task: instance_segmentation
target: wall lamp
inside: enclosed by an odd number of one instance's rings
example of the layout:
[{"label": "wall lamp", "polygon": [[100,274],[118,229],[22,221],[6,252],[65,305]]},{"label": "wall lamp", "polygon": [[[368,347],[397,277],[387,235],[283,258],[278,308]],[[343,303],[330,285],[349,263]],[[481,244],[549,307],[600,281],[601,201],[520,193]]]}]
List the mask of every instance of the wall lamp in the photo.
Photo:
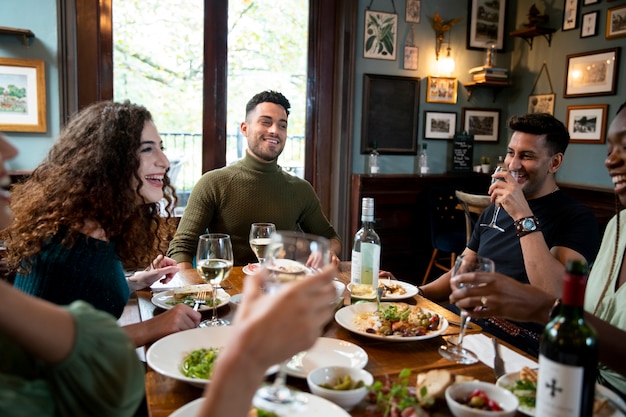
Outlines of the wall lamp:
[{"label": "wall lamp", "polygon": [[451,74],[454,70],[454,61],[451,56],[450,38],[450,34],[448,33],[447,50],[446,56],[440,60],[440,58],[442,51],[442,47],[445,42],[445,34],[451,30],[452,27],[462,20],[459,18],[452,19],[444,22],[442,17],[436,11],[432,19],[432,26],[436,35],[436,49],[435,47],[437,66],[437,71],[444,74]]}]

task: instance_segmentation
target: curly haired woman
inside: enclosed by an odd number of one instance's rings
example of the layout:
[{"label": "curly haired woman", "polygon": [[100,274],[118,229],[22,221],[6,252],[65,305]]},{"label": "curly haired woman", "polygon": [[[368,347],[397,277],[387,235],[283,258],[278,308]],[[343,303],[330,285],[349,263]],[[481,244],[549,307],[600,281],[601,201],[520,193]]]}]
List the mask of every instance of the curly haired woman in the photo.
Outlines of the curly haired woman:
[{"label": "curly haired woman", "polygon": [[[14,285],[25,292],[59,304],[68,304],[75,300],[81,299],[119,318],[132,290],[145,287],[164,275],[169,280],[177,270],[175,262],[160,255],[151,263],[154,253],[163,251],[169,237],[162,221],[158,202],[164,198],[168,209],[172,207],[175,194],[167,175],[169,162],[162,149],[162,142],[149,111],[143,107],[129,103],[101,102],[92,105],[79,112],[67,125],[45,159],[24,183],[15,185],[12,192],[12,204],[15,220],[8,230],[7,265],[17,273]],[[153,319],[124,328],[137,347],[174,332],[196,327],[201,314],[182,304]],[[126,282],[124,268],[133,269],[150,263],[148,270],[134,275]]]}]

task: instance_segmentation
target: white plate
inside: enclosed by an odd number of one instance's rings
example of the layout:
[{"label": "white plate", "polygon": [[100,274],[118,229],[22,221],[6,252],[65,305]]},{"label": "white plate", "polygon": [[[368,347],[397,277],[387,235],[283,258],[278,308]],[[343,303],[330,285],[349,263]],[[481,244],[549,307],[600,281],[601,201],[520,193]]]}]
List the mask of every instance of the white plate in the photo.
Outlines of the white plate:
[{"label": "white plate", "polygon": [[241,304],[243,294],[239,293],[232,296],[231,295],[230,302],[231,304],[237,305]]},{"label": "white plate", "polygon": [[[354,319],[358,314],[371,312],[375,311],[377,307],[377,303],[373,302],[369,302],[350,305],[339,310],[335,314],[335,319],[339,325],[352,332],[371,338],[395,342],[404,342],[424,340],[439,336],[448,328],[448,322],[444,317],[440,315],[440,322],[439,329],[430,332],[422,336],[412,336],[408,337],[396,336],[384,336],[371,333],[361,330],[354,324]],[[392,303],[382,303],[383,308]],[[423,311],[430,311],[425,309]],[[437,314],[433,312],[431,314]]]},{"label": "white plate", "polygon": [[[618,410],[609,402],[612,401],[626,408],[626,406],[619,396],[609,389],[599,384],[596,384],[596,398],[604,397],[610,400],[598,413],[594,413],[594,417],[622,417],[625,415]],[[519,379],[519,372],[513,372],[502,375],[496,382],[496,385],[507,389],[515,385],[515,381]],[[528,416],[535,417],[535,408],[524,406],[520,404],[517,410]]]},{"label": "white plate", "polygon": [[[174,307],[174,304],[168,304],[174,301],[174,290],[170,290],[154,294],[151,300],[153,304],[164,309],[170,309]],[[221,307],[229,303],[230,299],[230,295],[223,290],[218,288],[217,293],[217,297],[219,301],[217,308]],[[198,311],[208,311],[213,308],[208,304],[204,304],[199,307]]]},{"label": "white plate", "polygon": [[[345,290],[346,286],[341,281],[334,280],[333,285],[335,286],[337,297],[337,305],[343,305],[343,294]],[[235,294],[230,297],[230,303],[237,305],[241,304],[243,296],[243,294]]]},{"label": "white plate", "polygon": [[[384,279],[380,279],[378,283],[388,284],[386,285],[395,284],[402,286],[405,290],[405,294],[391,294],[385,295],[380,299],[383,301],[392,301],[404,299],[413,297],[418,294],[418,288],[414,285],[410,283],[396,280]],[[351,294],[351,298],[359,299],[370,300],[375,298],[375,295],[364,296],[360,296]],[[348,284],[348,290],[351,291],[351,284]]]},{"label": "white plate", "polygon": [[[205,379],[189,378],[184,375],[181,370],[181,365],[185,357],[193,350],[204,348],[221,348],[229,341],[233,334],[231,326],[223,326],[221,327],[209,327],[192,329],[172,334],[160,339],[150,346],[146,354],[146,362],[152,369],[161,374],[172,378],[193,384],[200,387],[204,387],[211,380]],[[268,375],[276,371],[277,366],[273,366],[266,371]]]},{"label": "white plate", "polygon": [[350,342],[326,337],[320,337],[310,349],[294,356],[287,364],[286,369],[288,375],[301,378],[306,378],[307,374],[314,369],[323,366],[342,366],[354,368],[364,368],[368,361],[368,355],[362,348]]},{"label": "white plate", "polygon": [[252,275],[258,271],[260,267],[260,263],[251,263],[253,264],[248,264],[242,268],[242,271],[247,275]]},{"label": "white plate", "polygon": [[[350,414],[335,404],[323,398],[307,393],[303,392],[298,394],[305,400],[305,406],[294,410],[291,409],[284,412],[275,412],[281,417],[297,416],[298,417],[350,417]],[[170,415],[170,417],[196,417],[204,398],[199,398],[180,408]]]}]

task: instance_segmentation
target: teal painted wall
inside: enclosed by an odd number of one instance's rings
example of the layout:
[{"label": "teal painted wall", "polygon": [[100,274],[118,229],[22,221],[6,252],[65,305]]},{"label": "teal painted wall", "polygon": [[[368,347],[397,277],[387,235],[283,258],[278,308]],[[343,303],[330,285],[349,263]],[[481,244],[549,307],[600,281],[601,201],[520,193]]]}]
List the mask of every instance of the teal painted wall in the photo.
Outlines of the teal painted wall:
[{"label": "teal painted wall", "polygon": [[1,0],[0,5],[0,26],[28,29],[34,32],[35,38],[29,47],[25,47],[19,38],[11,36],[0,36],[0,57],[11,58],[45,60],[45,76],[46,90],[47,132],[40,133],[4,132],[10,141],[20,150],[18,156],[7,163],[10,169],[32,169],[38,165],[45,156],[54,141],[58,137],[60,126],[58,56],[58,40],[57,7],[55,0]]},{"label": "teal painted wall", "polygon": [[[424,140],[424,110],[457,113],[457,130],[461,130],[461,116],[463,107],[501,109],[499,143],[477,143],[474,152],[475,164],[482,155],[491,157],[492,162],[505,153],[509,134],[505,121],[513,115],[526,113],[531,90],[544,61],[546,61],[556,98],[554,115],[565,123],[567,106],[587,104],[608,104],[608,124],[612,119],[620,104],[626,100],[626,81],[618,76],[616,95],[579,98],[563,98],[566,55],[609,48],[622,47],[618,75],[626,73],[626,38],[605,39],[607,9],[620,3],[603,1],[594,5],[578,7],[578,28],[562,32],[563,1],[507,0],[506,9],[505,50],[497,55],[497,66],[509,67],[513,87],[499,93],[493,103],[490,90],[476,90],[469,101],[461,84],[471,80],[468,69],[482,64],[484,52],[466,49],[468,2],[456,0],[421,1],[421,22],[414,25],[416,44],[419,48],[418,71],[402,70],[403,61],[402,52],[411,26],[405,20],[405,0],[395,0],[396,11],[399,15],[398,41],[399,55],[395,61],[388,61],[363,58],[363,31],[365,11],[371,0],[359,0],[359,14],[357,40],[355,108],[353,166],[356,173],[366,173],[366,155],[360,154],[363,74],[382,74],[425,78],[434,74],[432,66],[435,59],[435,34],[430,22],[436,11],[445,21],[455,18],[462,18],[461,22],[453,27],[451,34],[452,55],[456,62],[455,76],[459,80],[457,104],[426,103],[425,81],[420,82],[419,125],[417,141],[420,145]],[[559,181],[602,186],[612,186],[603,164],[607,148],[602,144],[570,144],[566,153],[565,161],[557,176]],[[558,29],[553,35],[551,45],[542,37],[534,38],[532,51],[524,40],[508,36],[509,32],[522,28],[532,4],[549,17],[549,26]],[[432,173],[444,172],[449,169],[451,157],[451,140],[427,140]],[[383,155],[379,158],[382,173],[417,173],[417,156],[401,156]],[[582,14],[600,10],[597,36],[580,39],[580,22]],[[535,93],[550,93],[550,87],[544,72],[536,86]],[[391,1],[371,1],[373,10],[392,12]]]},{"label": "teal painted wall", "polygon": [[[469,102],[464,88],[459,83],[457,104],[426,103],[424,85],[420,85],[418,144],[423,142],[424,110],[457,112],[457,131],[461,125],[462,107],[496,108],[501,110],[499,143],[477,143],[474,154],[477,161],[482,155],[490,156],[492,161],[505,152],[509,133],[504,125],[510,115],[525,113],[531,88],[544,61],[547,63],[556,97],[555,116],[565,122],[567,106],[586,104],[608,104],[610,121],[618,107],[626,98],[626,81],[622,78],[617,81],[617,95],[570,99],[563,98],[566,55],[622,46],[619,73],[626,74],[626,38],[605,39],[607,9],[621,3],[604,1],[592,6],[579,6],[578,16],[579,22],[583,13],[600,10],[598,36],[580,39],[580,24],[576,30],[561,31],[563,1],[506,0],[507,13],[505,35],[505,51],[497,55],[497,66],[509,66],[514,87],[500,93],[492,103],[491,91],[477,90]],[[48,129],[46,133],[23,133],[7,132],[10,141],[18,147],[20,154],[9,166],[13,169],[32,169],[42,160],[59,132],[59,87],[57,62],[58,46],[56,0],[3,0],[0,4],[0,26],[27,28],[35,32],[36,38],[31,46],[26,48],[14,37],[0,36],[0,56],[30,59],[44,59],[46,64],[47,118]],[[355,108],[353,164],[355,173],[365,172],[365,156],[360,154],[363,73],[423,77],[433,74],[431,66],[434,60],[435,36],[430,21],[436,11],[445,19],[463,18],[451,31],[452,55],[456,62],[455,75],[460,83],[470,81],[469,68],[483,64],[483,52],[466,49],[467,13],[467,2],[459,0],[422,0],[421,23],[414,25],[416,44],[419,48],[418,71],[402,70],[403,58],[401,52],[394,61],[363,59],[363,22],[366,6],[372,2],[372,9],[391,12],[391,0],[359,0],[354,104]],[[605,145],[571,144],[566,154],[564,165],[558,175],[559,181],[605,186],[612,185],[602,165],[606,152]],[[522,39],[509,37],[507,33],[521,27],[532,4],[536,4],[541,12],[550,16],[550,27],[558,28],[549,47],[543,38],[535,38],[532,51]],[[448,169],[452,142],[444,140],[427,140],[432,172],[443,172]],[[412,173],[417,171],[416,156],[384,156],[380,157],[382,173]],[[394,0],[399,17],[398,48],[402,52],[410,27],[405,21],[405,0]],[[543,75],[535,92],[545,93],[550,90]]]}]

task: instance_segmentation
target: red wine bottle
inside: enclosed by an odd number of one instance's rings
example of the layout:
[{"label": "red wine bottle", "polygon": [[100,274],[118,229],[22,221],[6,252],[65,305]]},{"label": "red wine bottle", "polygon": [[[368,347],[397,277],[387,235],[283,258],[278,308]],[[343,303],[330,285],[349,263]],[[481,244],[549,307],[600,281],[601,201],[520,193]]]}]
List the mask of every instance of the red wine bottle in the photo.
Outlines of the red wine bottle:
[{"label": "red wine bottle", "polygon": [[584,296],[588,273],[587,263],[581,260],[571,260],[567,262],[560,310],[554,319],[549,322],[545,328],[540,342],[539,365],[535,415],[543,417],[592,417],[598,359],[598,348],[595,330],[584,319]]}]

